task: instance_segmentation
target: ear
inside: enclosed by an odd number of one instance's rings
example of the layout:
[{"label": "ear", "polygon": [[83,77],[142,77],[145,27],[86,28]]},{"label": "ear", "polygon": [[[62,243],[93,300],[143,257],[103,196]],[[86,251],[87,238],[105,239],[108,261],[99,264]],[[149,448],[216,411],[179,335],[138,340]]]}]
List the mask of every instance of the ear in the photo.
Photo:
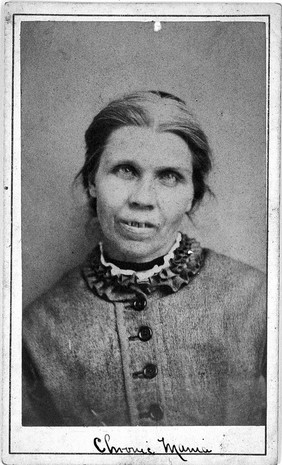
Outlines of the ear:
[{"label": "ear", "polygon": [[96,189],[95,184],[89,184],[89,186],[88,190],[91,197],[96,198],[97,194],[96,196]]}]

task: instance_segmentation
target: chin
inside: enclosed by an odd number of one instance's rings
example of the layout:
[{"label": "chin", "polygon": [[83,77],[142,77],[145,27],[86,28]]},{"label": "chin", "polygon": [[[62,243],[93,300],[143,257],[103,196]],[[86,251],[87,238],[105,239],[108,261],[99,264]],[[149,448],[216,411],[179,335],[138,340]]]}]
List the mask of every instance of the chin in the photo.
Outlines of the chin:
[{"label": "chin", "polygon": [[138,244],[135,240],[132,244],[128,245],[128,244],[121,248],[120,245],[114,249],[112,254],[113,258],[124,261],[135,262],[148,262],[158,257],[162,253],[159,253],[152,248],[149,248],[143,243]]}]

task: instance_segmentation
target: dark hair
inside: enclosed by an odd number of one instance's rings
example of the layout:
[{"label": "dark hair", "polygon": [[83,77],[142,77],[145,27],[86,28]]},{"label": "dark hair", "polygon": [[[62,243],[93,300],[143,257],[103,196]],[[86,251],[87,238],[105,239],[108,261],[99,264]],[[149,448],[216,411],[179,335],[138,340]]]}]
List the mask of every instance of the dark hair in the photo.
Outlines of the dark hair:
[{"label": "dark hair", "polygon": [[165,92],[152,90],[154,91],[141,91],[126,95],[122,98],[112,101],[95,116],[85,134],[86,150],[85,163],[77,177],[82,176],[82,183],[88,195],[90,208],[96,215],[96,200],[89,195],[89,183],[93,182],[98,168],[100,159],[110,136],[114,130],[127,126],[146,127],[160,133],[169,132],[177,135],[185,141],[192,154],[194,196],[191,210],[195,210],[203,198],[206,192],[211,192],[206,182],[207,175],[211,169],[211,152],[207,138],[194,117],[189,111],[185,102],[174,95]]}]

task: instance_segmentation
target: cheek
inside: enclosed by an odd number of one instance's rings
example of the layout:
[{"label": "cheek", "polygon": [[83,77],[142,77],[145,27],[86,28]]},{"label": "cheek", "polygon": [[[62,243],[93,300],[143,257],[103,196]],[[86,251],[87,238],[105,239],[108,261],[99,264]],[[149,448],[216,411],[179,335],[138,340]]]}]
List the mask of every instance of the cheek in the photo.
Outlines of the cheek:
[{"label": "cheek", "polygon": [[194,191],[193,186],[186,186],[177,191],[172,192],[171,195],[167,195],[163,197],[163,202],[162,200],[163,207],[167,213],[167,216],[173,218],[177,221],[178,219],[183,217],[185,213],[190,212],[194,195]]},{"label": "cheek", "polygon": [[107,185],[103,183],[101,185],[97,184],[97,207],[98,219],[104,217],[111,216],[121,208],[127,196],[127,192],[125,186],[116,182],[112,182]]}]

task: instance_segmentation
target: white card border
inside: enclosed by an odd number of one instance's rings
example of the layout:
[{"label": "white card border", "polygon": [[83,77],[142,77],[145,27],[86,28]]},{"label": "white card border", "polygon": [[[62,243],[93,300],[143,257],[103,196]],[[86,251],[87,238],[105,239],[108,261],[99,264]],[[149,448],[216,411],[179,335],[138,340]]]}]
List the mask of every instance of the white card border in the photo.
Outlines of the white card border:
[{"label": "white card border", "polygon": [[[121,20],[140,20],[140,15],[149,15],[143,20],[150,21],[168,20],[165,15],[197,15],[207,18],[207,12],[216,19],[216,15],[240,15],[240,21],[257,21],[260,16],[270,16],[270,34],[269,51],[270,65],[268,73],[269,92],[268,105],[269,124],[268,129],[268,201],[268,358],[272,361],[268,364],[267,439],[266,455],[241,456],[245,463],[274,463],[277,452],[277,410],[278,388],[278,319],[279,297],[279,244],[280,140],[280,41],[281,9],[276,4],[212,4],[206,3],[196,4],[174,3],[158,4],[114,4],[108,3],[94,4],[17,2],[6,5],[5,38],[5,145],[4,186],[9,187],[4,192],[4,306],[3,329],[3,428],[2,437],[3,449],[2,456],[5,463],[126,463],[144,463],[145,460],[152,463],[179,463],[179,457],[170,455],[162,456],[137,455],[133,456],[110,455],[50,455],[27,452],[23,454],[15,451],[22,450],[22,442],[34,445],[34,437],[40,435],[47,448],[54,428],[21,428],[19,424],[19,411],[18,394],[21,390],[20,370],[21,332],[21,289],[9,283],[21,282],[21,240],[20,209],[21,203],[20,180],[20,113],[18,109],[20,104],[19,35],[17,28],[16,16],[22,20],[29,20],[37,15],[36,20],[45,20],[50,11],[65,15],[82,15],[79,20],[90,20],[89,15],[126,15]],[[127,445],[131,437],[136,441],[140,439],[140,428],[107,428],[107,432],[122,432],[122,439]],[[231,431],[231,427],[196,427],[201,429],[201,434],[213,435],[216,430],[221,435]],[[78,437],[83,430],[79,428],[59,428],[61,437],[71,436]],[[259,437],[261,427],[249,427],[252,431],[239,427],[232,427],[237,430],[242,429],[242,438],[249,434]],[[83,428],[86,436],[94,437],[97,433],[98,428]],[[218,456],[201,456],[201,462],[218,462]],[[226,450],[219,459],[223,463],[230,463],[231,455]],[[142,427],[141,437],[144,443],[145,434],[151,434],[153,427],[148,428]],[[190,455],[185,457],[191,463],[198,463],[197,457]],[[193,437],[194,427],[181,427],[186,429],[189,437]],[[171,427],[171,435],[179,434],[180,427]],[[16,304],[10,313],[10,303],[11,297]],[[56,19],[53,15],[52,20],[63,21],[62,16]],[[28,436],[24,437],[22,429],[28,431]],[[116,17],[110,16],[107,20],[114,21]],[[74,16],[69,16],[66,20],[74,20]],[[235,20],[226,16],[223,20]],[[235,454],[234,458],[240,460],[240,456]],[[11,152],[17,155],[11,158]],[[175,16],[171,20],[176,21]]]}]

